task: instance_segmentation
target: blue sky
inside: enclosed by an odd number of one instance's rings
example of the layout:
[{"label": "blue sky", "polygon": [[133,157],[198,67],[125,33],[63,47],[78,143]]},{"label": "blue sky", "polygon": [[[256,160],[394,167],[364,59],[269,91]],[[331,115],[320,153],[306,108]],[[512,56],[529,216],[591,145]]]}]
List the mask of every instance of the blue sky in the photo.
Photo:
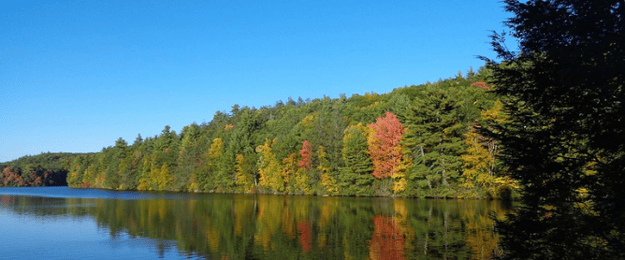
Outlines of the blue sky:
[{"label": "blue sky", "polygon": [[488,42],[492,30],[503,31],[503,21],[510,16],[499,1],[416,1],[293,1],[154,1],[35,1],[21,0],[0,2],[0,142],[0,162],[9,161],[25,155],[35,155],[44,152],[97,152],[121,137],[131,144],[139,133],[144,137],[158,135],[167,124],[178,133],[185,125],[210,121],[216,111],[229,111],[233,105],[260,107],[291,98],[321,98],[324,94],[336,99],[343,92],[348,96],[367,92],[386,93],[399,86],[414,85],[449,77],[484,64],[475,55],[495,56]]}]

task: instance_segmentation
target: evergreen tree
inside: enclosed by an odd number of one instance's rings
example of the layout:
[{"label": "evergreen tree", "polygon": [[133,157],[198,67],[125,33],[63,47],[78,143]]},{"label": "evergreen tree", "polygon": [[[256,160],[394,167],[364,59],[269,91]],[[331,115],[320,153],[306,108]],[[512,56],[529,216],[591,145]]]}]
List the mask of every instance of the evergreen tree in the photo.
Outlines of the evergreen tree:
[{"label": "evergreen tree", "polygon": [[344,146],[342,152],[345,166],[340,168],[339,183],[341,187],[341,192],[350,195],[373,195],[370,188],[374,178],[372,174],[373,170],[373,165],[368,150],[367,135],[368,129],[361,124],[346,127],[343,143]]},{"label": "evergreen tree", "polygon": [[602,1],[532,0],[525,2],[506,0],[506,10],[515,14],[506,23],[518,41],[519,53],[506,50],[503,35],[494,34],[493,39],[494,49],[503,60],[500,64],[492,60],[487,60],[493,73],[493,82],[497,87],[494,91],[507,101],[505,110],[511,115],[511,121],[488,133],[501,142],[504,148],[501,157],[513,177],[521,182],[523,207],[497,226],[503,236],[502,243],[507,252],[504,259],[625,259],[625,179],[623,174],[625,170],[625,71],[625,1]]},{"label": "evergreen tree", "polygon": [[414,164],[408,175],[408,194],[420,196],[446,196],[450,192],[451,186],[460,175],[462,162],[459,157],[465,150],[462,140],[462,133],[465,127],[461,124],[458,108],[462,105],[460,92],[453,88],[444,88],[427,85],[424,89],[422,97],[415,99],[409,108],[411,112],[406,115],[407,131],[404,141],[404,145],[409,148],[408,155]]}]

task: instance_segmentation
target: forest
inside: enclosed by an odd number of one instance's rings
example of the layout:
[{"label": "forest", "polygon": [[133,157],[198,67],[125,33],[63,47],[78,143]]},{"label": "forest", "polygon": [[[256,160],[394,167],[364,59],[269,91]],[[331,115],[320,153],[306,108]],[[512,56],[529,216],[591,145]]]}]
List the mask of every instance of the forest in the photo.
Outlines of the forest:
[{"label": "forest", "polygon": [[24,156],[10,162],[0,163],[0,187],[7,186],[19,187],[28,186],[67,186],[67,175],[69,166],[74,157],[81,155],[73,153],[52,153],[48,152],[37,155],[30,155]]},{"label": "forest", "polygon": [[[179,134],[166,126],[160,135],[143,139],[140,135],[131,145],[121,138],[98,153],[75,156],[69,164],[67,182],[72,187],[130,190],[156,190],[202,192],[417,197],[424,198],[518,198],[524,205],[496,224],[504,254],[500,259],[625,259],[625,177],[625,74],[625,5],[624,1],[504,0],[505,9],[514,16],[503,22],[510,31],[491,34],[491,45],[497,54],[496,58],[479,57],[487,63],[485,67],[433,83],[397,88],[386,94],[369,93],[331,98],[326,96],[312,100],[294,99],[259,108],[233,106],[230,112],[216,112],[211,122],[186,126]],[[506,43],[506,37],[515,38],[511,50]]]},{"label": "forest", "polygon": [[518,184],[505,176],[505,171],[495,158],[498,152],[498,143],[481,135],[477,130],[506,120],[502,104],[489,90],[493,87],[486,83],[490,73],[485,67],[475,71],[460,72],[454,77],[433,83],[400,87],[387,94],[367,93],[363,95],[354,94],[350,97],[303,99],[276,102],[273,106],[253,107],[233,105],[230,111],[217,111],[210,122],[185,126],[179,134],[166,125],[160,135],[143,138],[140,134],[131,144],[121,138],[98,153],[75,156],[69,165],[68,186],[75,188],[98,188],[120,190],[142,190],[233,193],[375,196],[474,198],[509,198]]}]

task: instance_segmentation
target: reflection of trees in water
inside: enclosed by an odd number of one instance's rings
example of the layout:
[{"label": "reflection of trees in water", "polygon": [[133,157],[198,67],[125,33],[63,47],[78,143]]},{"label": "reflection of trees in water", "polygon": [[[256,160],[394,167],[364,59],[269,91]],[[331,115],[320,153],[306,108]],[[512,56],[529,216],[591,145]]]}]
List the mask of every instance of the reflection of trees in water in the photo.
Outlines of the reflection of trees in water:
[{"label": "reflection of trees in water", "polygon": [[[100,227],[108,229],[113,238],[125,233],[132,237],[148,237],[159,241],[174,240],[181,252],[209,258],[230,259],[268,258],[285,259],[449,259],[488,259],[496,252],[498,237],[494,231],[491,215],[503,215],[507,210],[500,203],[485,201],[400,200],[369,198],[331,198],[284,196],[214,195],[202,200],[116,200],[94,199],[49,199],[22,197],[6,198],[2,196],[0,205],[27,214],[44,214],[37,205],[57,205],[53,214],[93,216]],[[155,250],[165,252],[168,248],[154,244]]]},{"label": "reflection of trees in water", "polygon": [[392,217],[378,215],[373,218],[374,231],[371,238],[369,247],[371,259],[377,260],[378,259],[403,259],[403,252],[405,239],[398,226]]}]

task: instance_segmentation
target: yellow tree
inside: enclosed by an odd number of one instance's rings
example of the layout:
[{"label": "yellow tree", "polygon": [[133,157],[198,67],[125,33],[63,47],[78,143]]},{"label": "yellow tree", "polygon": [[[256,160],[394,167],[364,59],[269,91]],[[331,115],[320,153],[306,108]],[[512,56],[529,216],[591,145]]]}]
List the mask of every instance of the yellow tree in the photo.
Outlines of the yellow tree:
[{"label": "yellow tree", "polygon": [[482,144],[483,138],[472,128],[466,133],[464,143],[468,146],[465,154],[461,155],[461,159],[465,167],[463,173],[462,182],[461,186],[467,189],[468,194],[466,195],[471,197],[476,196],[478,192],[476,188],[481,188],[489,194],[494,197],[494,186],[496,178],[494,175],[494,153],[489,153],[488,149]]},{"label": "yellow tree", "polygon": [[208,152],[208,156],[209,160],[208,164],[212,167],[216,167],[217,162],[220,157],[222,156],[223,152],[223,145],[222,138],[215,138],[212,143],[209,151]]},{"label": "yellow tree", "polygon": [[[408,183],[406,176],[409,171],[412,167],[412,157],[407,156],[403,156],[395,168],[395,173],[390,177],[394,180],[393,191],[396,194],[400,193],[406,190]],[[403,154],[403,150],[404,151],[408,150],[408,148],[402,145],[394,148],[400,150],[399,154]]]},{"label": "yellow tree", "polygon": [[282,173],[281,166],[278,160],[276,159],[271,147],[272,145],[276,143],[277,139],[272,140],[267,138],[265,143],[256,147],[256,152],[260,153],[259,160],[259,169],[260,181],[259,185],[264,187],[271,188],[276,192],[280,192],[284,191],[284,181],[282,177]]},{"label": "yellow tree", "polygon": [[[466,153],[461,156],[464,166],[462,186],[468,189],[468,196],[476,196],[478,191],[476,188],[480,188],[486,192],[488,197],[499,197],[504,190],[517,189],[518,185],[507,177],[497,176],[496,167],[496,157],[499,151],[498,143],[482,136],[477,133],[476,128],[482,127],[476,124],[467,131],[464,142],[467,146]],[[503,105],[498,99],[492,108],[481,113],[481,119],[485,122],[490,123],[501,124],[508,120],[507,116],[502,111]]]},{"label": "yellow tree", "polygon": [[246,168],[245,157],[241,154],[237,154],[235,161],[236,161],[236,184],[240,187],[241,191],[246,192],[250,191],[252,188],[254,184],[252,177]]},{"label": "yellow tree", "polygon": [[171,187],[172,182],[173,184],[173,176],[171,175],[169,167],[167,163],[164,163],[158,172],[156,173],[158,186],[158,190],[169,190]]},{"label": "yellow tree", "polygon": [[286,192],[290,192],[295,190],[296,189],[291,190],[291,185],[289,185],[294,178],[298,169],[298,164],[297,166],[298,161],[295,153],[291,153],[289,156],[282,160],[283,168],[282,167],[282,172],[283,180],[286,185]]},{"label": "yellow tree", "polygon": [[139,180],[139,184],[137,188],[139,191],[151,190],[151,183],[152,183],[150,171],[151,167],[151,164],[149,156],[144,156],[142,163],[143,165],[143,169],[140,174],[141,174],[141,176]]}]

